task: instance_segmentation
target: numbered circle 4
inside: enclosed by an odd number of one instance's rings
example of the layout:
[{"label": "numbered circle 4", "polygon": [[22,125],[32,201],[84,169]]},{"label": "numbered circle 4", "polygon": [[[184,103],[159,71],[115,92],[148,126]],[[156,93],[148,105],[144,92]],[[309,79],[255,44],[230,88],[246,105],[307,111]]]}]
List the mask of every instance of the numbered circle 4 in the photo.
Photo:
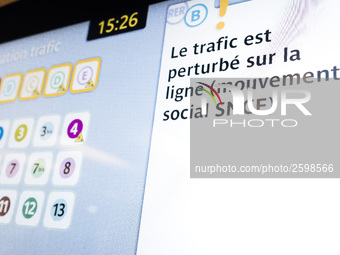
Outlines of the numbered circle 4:
[{"label": "numbered circle 4", "polygon": [[68,178],[73,175],[73,174],[75,170],[76,164],[74,159],[70,157],[63,160],[60,166],[60,168],[59,172],[61,177],[64,178]]},{"label": "numbered circle 4", "polygon": [[54,126],[52,122],[47,122],[42,125],[40,133],[40,137],[42,140],[46,140],[52,136],[54,128]]},{"label": "numbered circle 4", "polygon": [[15,134],[15,140],[18,142],[22,141],[26,136],[27,134],[28,128],[26,124],[23,124],[21,125],[16,129]]},{"label": "numbered circle 4", "polygon": [[19,169],[19,161],[16,159],[12,159],[14,160],[11,160],[8,164],[6,168],[6,174],[8,178],[12,178],[13,177],[18,173]]},{"label": "numbered circle 4", "polygon": [[73,139],[78,137],[82,131],[83,129],[83,122],[79,119],[74,119],[69,125],[67,130],[67,134],[69,138]]},{"label": "numbered circle 4", "polygon": [[0,216],[5,216],[9,210],[11,205],[10,200],[7,196],[5,196],[0,199]]},{"label": "numbered circle 4", "polygon": [[44,159],[39,159],[37,160],[36,160],[32,166],[31,171],[33,177],[37,178],[41,177],[44,173],[46,169],[46,163]]},{"label": "numbered circle 4", "polygon": [[35,214],[37,210],[38,205],[36,199],[32,197],[31,197],[27,199],[23,205],[22,209],[22,213],[25,218],[28,219],[32,218]]},{"label": "numbered circle 4", "polygon": [[51,216],[53,220],[58,221],[62,220],[65,216],[67,212],[67,202],[63,199],[57,199],[53,204],[51,210]]}]

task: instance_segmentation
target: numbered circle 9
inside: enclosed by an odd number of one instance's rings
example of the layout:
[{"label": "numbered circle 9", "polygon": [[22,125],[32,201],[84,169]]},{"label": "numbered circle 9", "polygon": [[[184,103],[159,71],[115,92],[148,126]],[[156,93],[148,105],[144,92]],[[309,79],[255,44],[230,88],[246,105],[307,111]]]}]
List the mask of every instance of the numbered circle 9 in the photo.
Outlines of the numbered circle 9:
[{"label": "numbered circle 9", "polygon": [[6,121],[0,121],[0,149],[4,147],[9,133],[9,125],[10,125],[9,121],[5,120]]},{"label": "numbered circle 9", "polygon": [[24,153],[15,153],[13,154],[7,154],[4,159],[0,176],[0,183],[3,184],[17,184],[20,182],[22,175],[26,157]]},{"label": "numbered circle 9", "polygon": [[27,147],[30,141],[33,126],[34,120],[32,119],[22,119],[14,121],[11,132],[9,144],[9,147],[14,148],[20,148]]},{"label": "numbered circle 9", "polygon": [[54,173],[53,176],[53,183],[56,185],[75,185],[78,181],[80,175],[82,160],[82,153],[79,151],[63,151],[65,152],[60,152],[57,156]]}]

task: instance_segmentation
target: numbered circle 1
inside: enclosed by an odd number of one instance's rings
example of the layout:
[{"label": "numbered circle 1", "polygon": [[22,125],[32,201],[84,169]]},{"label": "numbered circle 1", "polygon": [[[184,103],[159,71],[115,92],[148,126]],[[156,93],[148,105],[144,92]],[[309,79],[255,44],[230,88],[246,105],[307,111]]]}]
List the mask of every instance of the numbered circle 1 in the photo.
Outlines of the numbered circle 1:
[{"label": "numbered circle 1", "polygon": [[82,131],[83,129],[83,122],[79,119],[74,119],[69,125],[67,129],[67,134],[69,138],[74,139],[78,137]]},{"label": "numbered circle 1", "polygon": [[4,130],[2,126],[0,126],[0,141],[2,139],[4,134]]},{"label": "numbered circle 1", "polygon": [[6,196],[5,196],[0,199],[0,216],[5,216],[9,210],[11,205],[10,199]]},{"label": "numbered circle 1", "polygon": [[15,140],[18,142],[22,141],[26,136],[28,131],[28,128],[26,124],[24,124],[20,125],[16,130],[15,133],[14,137],[15,135]]},{"label": "numbered circle 1", "polygon": [[63,199],[57,199],[53,204],[51,210],[51,216],[53,220],[58,221],[62,220],[65,216],[67,212],[67,202]]},{"label": "numbered circle 1", "polygon": [[12,159],[7,165],[6,170],[6,174],[8,178],[12,178],[12,177],[16,176],[17,172],[18,174],[19,168],[19,161],[16,159]]},{"label": "numbered circle 1", "polygon": [[43,124],[40,131],[40,137],[42,140],[46,140],[52,136],[54,128],[54,126],[52,122],[47,122]]},{"label": "numbered circle 1", "polygon": [[46,163],[44,159],[39,159],[35,161],[32,166],[31,171],[32,175],[34,178],[38,178],[42,176],[44,173],[46,169]]},{"label": "numbered circle 1", "polygon": [[76,165],[75,160],[73,158],[69,157],[69,158],[64,159],[60,165],[60,169],[59,172],[61,177],[64,178],[68,178],[73,175],[74,171],[75,171]]},{"label": "numbered circle 1", "polygon": [[35,214],[37,210],[38,205],[36,199],[32,197],[29,197],[24,203],[22,209],[22,213],[25,218],[28,219],[32,218]]}]

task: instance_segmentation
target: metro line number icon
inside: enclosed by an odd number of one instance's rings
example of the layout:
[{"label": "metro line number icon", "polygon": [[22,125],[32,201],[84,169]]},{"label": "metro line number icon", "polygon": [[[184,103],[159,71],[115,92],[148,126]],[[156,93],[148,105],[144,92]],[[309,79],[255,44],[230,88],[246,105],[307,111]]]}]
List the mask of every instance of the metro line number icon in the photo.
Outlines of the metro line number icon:
[{"label": "metro line number icon", "polygon": [[198,26],[203,23],[206,18],[208,14],[208,10],[206,6],[203,4],[197,4],[188,9],[188,10],[185,15],[184,20],[186,25],[190,27],[194,27]]}]

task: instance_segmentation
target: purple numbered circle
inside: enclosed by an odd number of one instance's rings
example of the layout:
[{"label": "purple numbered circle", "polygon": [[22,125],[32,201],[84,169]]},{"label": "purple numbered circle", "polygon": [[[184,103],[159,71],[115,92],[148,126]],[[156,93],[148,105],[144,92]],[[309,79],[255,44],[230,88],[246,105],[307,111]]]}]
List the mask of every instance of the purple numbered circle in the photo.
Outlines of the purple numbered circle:
[{"label": "purple numbered circle", "polygon": [[65,159],[61,162],[59,172],[61,177],[64,178],[68,178],[73,175],[73,174],[75,170],[76,164],[74,159],[70,157]]},{"label": "purple numbered circle", "polygon": [[15,159],[14,159],[10,161],[7,166],[6,170],[6,174],[8,178],[12,178],[13,177],[18,173],[19,169],[19,161]]},{"label": "purple numbered circle", "polygon": [[83,129],[83,122],[79,119],[74,119],[69,125],[67,131],[68,137],[72,139],[77,138],[82,131]]}]

